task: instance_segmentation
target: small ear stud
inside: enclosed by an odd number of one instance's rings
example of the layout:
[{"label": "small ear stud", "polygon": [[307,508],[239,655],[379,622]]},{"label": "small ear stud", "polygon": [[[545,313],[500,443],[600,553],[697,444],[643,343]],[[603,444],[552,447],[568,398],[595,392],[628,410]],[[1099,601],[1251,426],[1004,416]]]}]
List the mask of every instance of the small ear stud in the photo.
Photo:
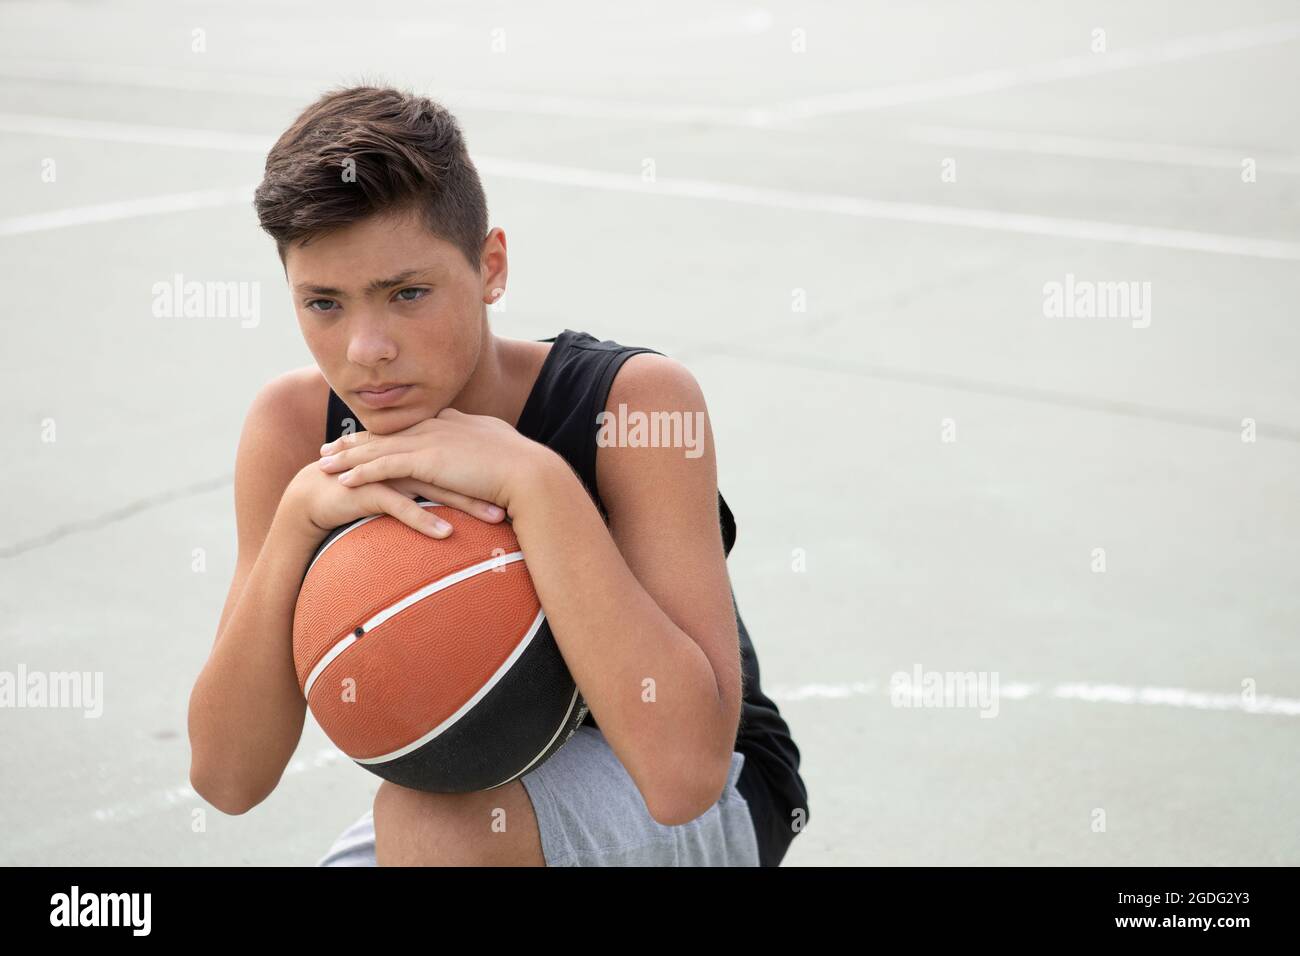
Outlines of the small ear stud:
[{"label": "small ear stud", "polygon": [[491,291],[491,297],[494,301],[499,298],[502,294],[504,290],[501,288],[496,288]]}]

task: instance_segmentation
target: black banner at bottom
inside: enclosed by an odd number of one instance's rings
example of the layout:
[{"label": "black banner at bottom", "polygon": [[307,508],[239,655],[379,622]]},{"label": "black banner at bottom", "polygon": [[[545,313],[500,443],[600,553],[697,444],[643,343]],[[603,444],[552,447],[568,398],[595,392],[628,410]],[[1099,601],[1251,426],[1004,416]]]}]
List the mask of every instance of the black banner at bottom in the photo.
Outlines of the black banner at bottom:
[{"label": "black banner at bottom", "polygon": [[364,937],[375,943],[379,933],[424,936],[439,925],[451,940],[473,927],[500,935],[577,930],[592,921],[650,939],[676,938],[688,927],[713,922],[733,938],[749,929],[769,935],[776,926],[813,938],[841,930],[867,941],[877,931],[925,942],[972,941],[993,931],[1044,939],[1108,937],[1184,943],[1194,937],[1218,944],[1293,938],[1296,923],[1289,887],[1295,871],[1285,868],[1133,868],[1129,869],[1023,868],[784,868],[760,870],[330,869],[298,868],[0,868],[0,905],[6,940],[75,933],[81,942],[159,938],[192,944],[284,938],[296,942]]}]

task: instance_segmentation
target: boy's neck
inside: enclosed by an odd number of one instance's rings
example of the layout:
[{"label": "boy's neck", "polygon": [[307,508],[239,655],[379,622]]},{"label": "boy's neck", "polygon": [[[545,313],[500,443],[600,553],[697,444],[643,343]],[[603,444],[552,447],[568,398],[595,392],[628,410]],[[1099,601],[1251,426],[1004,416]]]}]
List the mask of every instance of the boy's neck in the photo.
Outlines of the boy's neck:
[{"label": "boy's neck", "polygon": [[500,338],[489,331],[475,371],[460,394],[450,403],[451,407],[466,414],[491,415],[516,426],[552,343]]}]

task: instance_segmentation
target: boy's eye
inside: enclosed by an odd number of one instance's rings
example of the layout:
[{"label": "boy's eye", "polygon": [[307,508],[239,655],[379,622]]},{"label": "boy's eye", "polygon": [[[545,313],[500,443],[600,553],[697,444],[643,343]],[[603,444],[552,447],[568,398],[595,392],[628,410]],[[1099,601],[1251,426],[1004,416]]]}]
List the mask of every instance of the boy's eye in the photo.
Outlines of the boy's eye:
[{"label": "boy's eye", "polygon": [[[396,295],[403,301],[416,301],[424,296],[429,290],[425,288],[411,287],[399,291]],[[409,297],[402,298],[407,293],[417,293]]]},{"label": "boy's eye", "polygon": [[315,304],[320,303],[335,304],[333,300],[323,299],[313,299],[315,300],[310,300],[306,303],[306,307],[314,311],[323,312],[332,311],[332,309],[324,308],[326,309],[318,309],[314,308]]}]

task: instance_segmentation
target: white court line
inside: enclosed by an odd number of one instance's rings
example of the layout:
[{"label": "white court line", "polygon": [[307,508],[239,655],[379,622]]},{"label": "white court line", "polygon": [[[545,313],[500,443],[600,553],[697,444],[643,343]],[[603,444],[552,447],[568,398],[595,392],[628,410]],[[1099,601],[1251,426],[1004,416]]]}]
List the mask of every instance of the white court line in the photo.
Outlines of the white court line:
[{"label": "white court line", "polygon": [[[190,784],[181,784],[153,794],[143,799],[126,801],[92,811],[90,815],[96,821],[114,823],[136,818],[148,813],[169,809],[181,804],[203,803],[202,799]],[[296,775],[314,769],[340,762],[351,762],[338,748],[328,747],[320,750],[310,757],[293,760],[285,769],[284,776]]]},{"label": "white court line", "polygon": [[109,222],[160,214],[190,211],[252,202],[253,187],[238,187],[170,194],[77,207],[15,217],[0,221],[0,236],[21,235],[80,225]]},{"label": "white court line", "polygon": [[315,99],[333,85],[334,78],[187,69],[155,65],[139,65],[62,60],[45,57],[7,57],[0,61],[0,76],[13,79],[79,83],[97,86],[114,85],[188,92],[238,93],[280,98]]},{"label": "white court line", "polygon": [[1293,20],[1208,34],[1180,37],[1143,47],[1077,55],[1057,60],[1017,67],[999,68],[923,82],[791,99],[771,106],[771,112],[785,118],[800,119],[878,110],[916,103],[955,98],[1074,78],[1091,76],[1290,42],[1300,37],[1300,21]]},{"label": "white court line", "polygon": [[[1250,714],[1300,717],[1300,699],[1262,695],[1249,702],[1239,693],[1216,693],[1164,687],[1139,687],[1081,682],[1059,683],[1045,689],[1040,684],[1024,683],[1008,683],[999,685],[998,699],[1024,699],[1035,697],[1096,703],[1116,703],[1201,710],[1234,711]],[[789,688],[774,687],[767,695],[775,701],[798,701],[810,699],[836,699],[889,694],[888,686],[870,682],[855,682],[846,684],[810,684]]]},{"label": "white court line", "polygon": [[[474,160],[480,173],[508,179],[648,195],[716,201],[924,225],[952,226],[1063,239],[1110,242],[1267,259],[1300,260],[1300,243],[1186,230],[948,206],[870,199],[837,194],[799,192],[705,180],[664,178],[647,183],[639,175],[482,156]],[[176,194],[0,220],[0,235],[22,234],[71,225],[250,201],[255,185],[232,189]],[[175,144],[192,143],[198,133],[211,132],[210,147],[249,151],[255,141],[245,134],[234,134],[223,144],[222,133],[182,129]],[[60,131],[57,123],[44,127],[45,131],[73,137],[99,138],[105,124],[77,120]],[[162,141],[166,127],[127,126],[119,133],[125,137],[151,137],[151,141]],[[0,114],[0,131],[6,122],[22,126],[21,114]]]},{"label": "white court line", "polygon": [[67,138],[244,152],[266,154],[274,144],[276,137],[260,134],[251,134],[205,129],[112,122],[5,112],[0,112],[0,132]]},{"label": "white court line", "polygon": [[712,181],[664,178],[650,184],[637,175],[540,164],[510,159],[488,158],[476,161],[480,171],[505,178],[653,195],[727,202],[915,224],[952,226],[1065,239],[1110,242],[1267,259],[1300,260],[1300,243],[1196,231],[958,207],[868,199],[844,195],[787,191]]},{"label": "white court line", "polygon": [[[1300,38],[1300,21],[1285,21],[1268,25],[1176,38],[1149,46],[1097,54],[1089,53],[1021,67],[999,68],[924,82],[798,98],[764,106],[744,107],[682,105],[547,94],[440,88],[433,76],[419,78],[397,68],[391,78],[394,83],[432,92],[435,98],[449,107],[548,116],[672,122],[711,122],[723,125],[768,128],[811,117],[866,111],[1003,90],[1026,85],[1083,77],[1283,43]],[[337,76],[305,77],[59,60],[48,58],[10,57],[0,63],[0,77],[201,92],[312,100],[337,84]],[[761,33],[770,27],[770,14],[752,10],[726,29]]]},{"label": "white court line", "polygon": [[1016,152],[1166,165],[1242,170],[1242,160],[1249,157],[1262,169],[1289,174],[1300,173],[1300,156],[1251,150],[1148,143],[1022,132],[931,126],[914,126],[907,131],[907,138],[912,142],[949,147]]},{"label": "white court line", "polygon": [[[1179,688],[1141,687],[1075,682],[1057,684],[1044,689],[1039,683],[999,682],[998,701],[1036,698],[1091,703],[1116,703],[1212,711],[1233,711],[1247,714],[1298,717],[1300,713],[1300,699],[1260,696],[1251,704],[1244,701],[1241,694],[1200,692]],[[181,804],[196,804],[204,802],[188,784],[159,791],[145,798],[125,801],[92,811],[90,815],[95,821],[114,823],[169,809]],[[775,687],[765,692],[777,703],[819,699],[846,699],[875,695],[888,696],[888,685],[868,681],[833,684],[808,684],[786,689]],[[310,757],[292,761],[284,772],[288,776],[350,760],[334,747],[327,747]]]},{"label": "white court line", "polygon": [[[639,120],[666,122],[709,122],[746,127],[768,126],[772,118],[765,110],[757,108],[658,103],[558,94],[443,88],[432,75],[424,78],[393,69],[388,78],[393,84],[427,94],[454,112],[460,109],[588,119]],[[0,77],[132,87],[187,92],[211,92],[299,100],[305,105],[339,84],[337,77],[301,77],[221,71],[206,71],[107,63],[92,64],[39,58],[10,58],[0,62]]]},{"label": "white court line", "polygon": [[[1240,169],[1242,158],[1251,157],[1264,169],[1287,173],[1300,173],[1300,156],[1262,152],[1255,150],[1142,143],[1034,133],[931,126],[913,126],[905,134],[909,141],[931,145],[1188,166]],[[275,136],[206,129],[134,124],[0,112],[0,132],[131,143],[266,154],[275,142]]]},{"label": "white court line", "polygon": [[702,19],[687,22],[682,29],[682,34],[689,39],[709,39],[722,36],[751,35],[769,32],[775,23],[774,18],[769,11],[759,8],[751,8],[743,11],[730,11],[723,13],[709,15]]}]

